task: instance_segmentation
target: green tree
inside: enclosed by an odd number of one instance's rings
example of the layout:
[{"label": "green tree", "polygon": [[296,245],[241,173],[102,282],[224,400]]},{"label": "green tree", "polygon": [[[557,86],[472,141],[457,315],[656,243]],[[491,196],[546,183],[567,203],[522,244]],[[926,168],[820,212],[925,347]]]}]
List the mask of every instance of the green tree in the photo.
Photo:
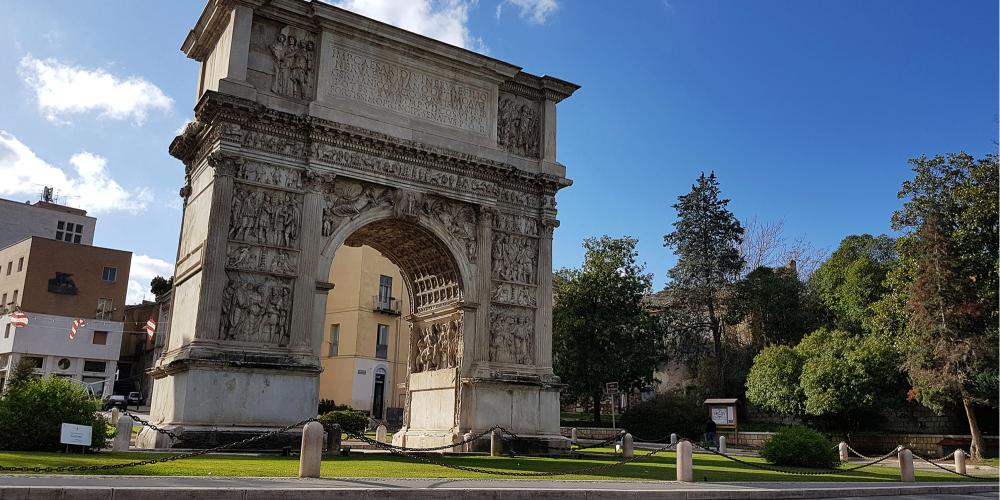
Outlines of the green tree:
[{"label": "green tree", "polygon": [[172,290],[173,278],[172,276],[168,279],[161,276],[157,276],[151,279],[150,285],[151,291],[157,297]]},{"label": "green tree", "polygon": [[799,341],[805,334],[819,326],[820,316],[819,308],[805,284],[801,282],[795,269],[788,267],[773,268],[761,266],[750,273],[736,284],[728,313],[728,321],[732,324],[739,324],[744,328],[755,353],[768,344],[793,344]]},{"label": "green tree", "polygon": [[939,412],[960,403],[965,411],[973,440],[971,454],[981,457],[983,441],[974,410],[977,405],[995,405],[998,380],[998,270],[1000,263],[998,256],[998,201],[1000,194],[997,156],[992,154],[978,160],[963,152],[929,158],[925,156],[910,160],[915,176],[905,182],[897,196],[905,201],[902,209],[893,214],[893,228],[905,232],[900,248],[908,269],[893,286],[898,297],[905,297],[906,333],[906,359],[904,365],[912,383],[911,395],[925,405]]},{"label": "green tree", "polygon": [[650,290],[653,275],[644,273],[644,266],[637,263],[636,240],[631,238],[616,239],[605,236],[584,241],[586,254],[582,269],[560,269],[554,280],[553,333],[554,370],[567,385],[569,395],[592,399],[595,423],[600,422],[600,408],[603,386],[606,382],[617,381],[623,390],[640,389],[652,383],[655,366],[661,360],[662,340],[657,321],[644,307],[643,298]]},{"label": "green tree", "polygon": [[[714,173],[706,176],[702,173],[688,194],[680,196],[673,206],[677,212],[677,220],[673,223],[674,231],[664,236],[664,245],[674,250],[678,262],[668,272],[668,292],[675,304],[687,311],[677,316],[694,322],[686,329],[703,331],[711,340],[718,381],[725,381],[725,364],[723,360],[724,308],[720,302],[721,292],[736,280],[745,264],[740,252],[740,246],[744,231],[739,221],[728,208],[729,200],[721,198],[719,183]],[[731,390],[728,386],[720,390]]]},{"label": "green tree", "polygon": [[803,358],[795,349],[787,345],[773,345],[764,348],[760,353],[756,355],[746,381],[746,397],[749,402],[762,409],[787,415],[800,416],[804,415],[804,395],[799,385],[802,372]]},{"label": "green tree", "polygon": [[881,235],[876,237],[866,234],[849,236],[842,240],[838,248],[811,276],[809,282],[819,299],[832,315],[831,322],[834,327],[857,333],[870,330],[875,313],[873,307],[888,291],[885,285],[886,276],[896,263],[896,252],[893,240],[887,236]]},{"label": "green tree", "polygon": [[106,422],[98,413],[99,400],[92,397],[79,385],[65,378],[51,377],[38,378],[27,376],[10,385],[0,399],[0,440],[0,450],[51,451],[62,449],[59,439],[62,422],[92,426],[92,447],[102,448],[106,442]]}]

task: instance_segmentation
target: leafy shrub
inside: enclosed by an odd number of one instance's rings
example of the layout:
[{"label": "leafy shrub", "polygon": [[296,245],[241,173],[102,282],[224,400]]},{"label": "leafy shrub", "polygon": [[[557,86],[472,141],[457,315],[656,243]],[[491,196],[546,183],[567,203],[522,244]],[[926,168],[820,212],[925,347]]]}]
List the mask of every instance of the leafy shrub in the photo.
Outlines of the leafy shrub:
[{"label": "leafy shrub", "polygon": [[318,415],[322,415],[329,412],[333,411],[344,410],[350,410],[352,409],[349,405],[341,404],[340,405],[336,404],[334,400],[330,399],[320,399],[318,406]]},{"label": "leafy shrub", "polygon": [[108,423],[98,413],[99,401],[91,396],[80,386],[64,378],[54,377],[37,378],[31,377],[11,379],[9,387],[0,400],[0,450],[49,451],[63,449],[60,443],[61,423],[92,426],[92,449],[106,447]]},{"label": "leafy shrub", "polygon": [[320,415],[319,421],[325,425],[334,424],[339,424],[342,430],[357,433],[363,433],[368,423],[368,418],[366,414],[360,411],[348,410],[335,410]]},{"label": "leafy shrub", "polygon": [[763,409],[787,415],[799,416],[804,413],[804,397],[799,382],[801,377],[803,361],[802,357],[794,348],[784,345],[773,345],[765,348],[755,357],[746,381],[746,397],[749,402]]},{"label": "leafy shrub", "polygon": [[760,452],[760,456],[772,463],[777,465],[822,468],[833,468],[838,462],[838,454],[832,442],[816,430],[803,426],[795,426],[784,429],[775,434],[765,443]]},{"label": "leafy shrub", "polygon": [[704,423],[707,417],[707,410],[695,396],[690,396],[677,393],[658,395],[653,399],[641,403],[629,409],[622,417],[622,426],[637,438],[658,439],[668,436],[673,432],[680,436],[693,438],[701,436]]}]

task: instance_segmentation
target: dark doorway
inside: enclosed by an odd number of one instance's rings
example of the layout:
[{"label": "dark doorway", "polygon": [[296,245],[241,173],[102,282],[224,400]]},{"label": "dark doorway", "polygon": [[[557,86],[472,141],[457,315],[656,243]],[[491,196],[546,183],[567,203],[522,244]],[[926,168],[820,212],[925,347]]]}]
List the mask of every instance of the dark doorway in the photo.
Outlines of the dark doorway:
[{"label": "dark doorway", "polygon": [[374,387],[372,405],[372,418],[379,420],[383,418],[385,385],[385,373],[376,373]]}]

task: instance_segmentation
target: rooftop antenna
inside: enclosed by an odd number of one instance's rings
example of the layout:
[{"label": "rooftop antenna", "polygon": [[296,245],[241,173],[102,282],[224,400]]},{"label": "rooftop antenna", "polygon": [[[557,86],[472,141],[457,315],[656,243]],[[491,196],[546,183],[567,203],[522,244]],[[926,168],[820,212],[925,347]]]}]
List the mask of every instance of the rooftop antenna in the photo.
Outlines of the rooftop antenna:
[{"label": "rooftop antenna", "polygon": [[42,192],[41,197],[41,201],[49,203],[53,203],[53,188],[48,186],[44,186]]}]

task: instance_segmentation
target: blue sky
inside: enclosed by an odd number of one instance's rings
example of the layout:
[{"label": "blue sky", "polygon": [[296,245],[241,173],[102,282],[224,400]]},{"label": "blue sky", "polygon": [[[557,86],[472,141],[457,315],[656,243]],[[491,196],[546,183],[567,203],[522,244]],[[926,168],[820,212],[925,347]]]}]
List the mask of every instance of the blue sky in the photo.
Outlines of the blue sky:
[{"label": "blue sky", "polygon": [[[530,73],[555,75],[584,87],[559,107],[559,156],[575,184],[558,195],[561,224],[554,241],[554,266],[576,266],[582,259],[582,238],[601,234],[637,236],[640,254],[660,289],[674,258],[661,242],[675,216],[670,206],[701,171],[715,170],[738,218],[784,223],[784,236],[830,250],[847,234],[889,232],[889,214],[900,205],[894,194],[909,173],[906,158],[962,150],[980,156],[993,150],[997,134],[998,92],[998,7],[996,1],[771,1],[657,0],[618,2],[549,0],[343,0],[347,8],[523,66]],[[198,67],[177,49],[199,14],[204,2],[81,2],[12,0],[0,20],[0,140],[0,198],[35,200],[43,182],[57,185],[65,203],[88,208],[99,220],[95,244],[134,251],[132,298],[139,297],[151,274],[169,272],[176,252],[182,165],[167,154],[167,144],[191,115]]]}]

